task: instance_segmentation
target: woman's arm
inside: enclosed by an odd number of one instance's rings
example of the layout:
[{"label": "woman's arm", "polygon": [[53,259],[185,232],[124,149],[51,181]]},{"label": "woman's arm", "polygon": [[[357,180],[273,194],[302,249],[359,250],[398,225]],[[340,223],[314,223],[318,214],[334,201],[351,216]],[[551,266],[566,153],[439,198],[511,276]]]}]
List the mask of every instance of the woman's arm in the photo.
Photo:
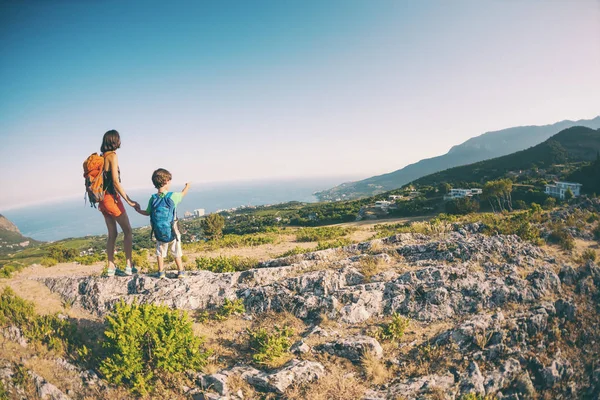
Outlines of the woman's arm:
[{"label": "woman's arm", "polygon": [[111,155],[110,155],[108,160],[113,182],[115,189],[121,196],[131,207],[135,207],[137,203],[133,201],[129,198],[119,180],[119,175],[118,158],[115,152]]}]

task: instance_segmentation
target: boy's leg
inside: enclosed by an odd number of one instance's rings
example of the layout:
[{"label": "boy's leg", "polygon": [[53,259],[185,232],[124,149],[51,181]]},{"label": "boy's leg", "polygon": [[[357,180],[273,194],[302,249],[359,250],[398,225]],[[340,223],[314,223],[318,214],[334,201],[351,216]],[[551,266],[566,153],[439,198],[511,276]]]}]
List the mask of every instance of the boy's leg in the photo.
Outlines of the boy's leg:
[{"label": "boy's leg", "polygon": [[171,246],[171,251],[175,259],[175,262],[179,272],[184,270],[182,262],[182,256],[181,237],[175,221],[174,228],[176,237]]},{"label": "boy's leg", "polygon": [[156,253],[159,271],[159,273],[164,271],[164,259],[167,255],[168,247],[168,243],[162,243],[164,242],[157,241],[156,246]]}]

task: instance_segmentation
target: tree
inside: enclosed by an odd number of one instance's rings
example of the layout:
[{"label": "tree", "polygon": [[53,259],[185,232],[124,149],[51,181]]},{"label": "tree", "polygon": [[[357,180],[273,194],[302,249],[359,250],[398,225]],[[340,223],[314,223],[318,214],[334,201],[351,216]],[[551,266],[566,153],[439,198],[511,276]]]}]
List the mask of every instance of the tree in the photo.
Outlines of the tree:
[{"label": "tree", "polygon": [[498,205],[498,211],[502,212],[506,210],[512,211],[512,199],[511,195],[513,188],[513,182],[509,179],[502,179],[500,180],[490,181],[485,184],[483,189],[482,198],[488,200],[494,213],[496,211],[494,204]]},{"label": "tree", "polygon": [[550,210],[554,208],[556,205],[556,199],[553,197],[548,197],[544,202],[544,207],[546,210]]},{"label": "tree", "polygon": [[564,199],[567,201],[571,200],[574,196],[574,195],[570,188],[567,188],[564,195]]},{"label": "tree", "polygon": [[447,214],[460,215],[464,215],[475,212],[479,211],[480,206],[478,201],[470,197],[466,197],[454,200],[453,200],[446,203],[445,208]]},{"label": "tree", "polygon": [[449,183],[445,182],[443,182],[438,185],[438,189],[440,193],[444,195],[448,193],[449,193],[452,188],[452,187]]},{"label": "tree", "polygon": [[225,220],[220,214],[212,213],[214,214],[209,214],[206,218],[202,220],[201,225],[204,235],[204,236],[210,240],[217,240],[222,237],[223,233],[223,229],[225,225]]}]

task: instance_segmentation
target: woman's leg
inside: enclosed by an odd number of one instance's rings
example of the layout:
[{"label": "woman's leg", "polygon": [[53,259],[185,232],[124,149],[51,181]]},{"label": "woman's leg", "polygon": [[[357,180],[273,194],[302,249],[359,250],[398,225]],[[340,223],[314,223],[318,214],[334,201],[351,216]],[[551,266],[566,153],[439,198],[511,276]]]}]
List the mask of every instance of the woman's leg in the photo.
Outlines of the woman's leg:
[{"label": "woman's leg", "polygon": [[126,212],[124,212],[118,217],[116,217],[116,221],[122,229],[124,236],[124,250],[126,258],[126,266],[131,268],[132,264],[132,230],[128,216]]},{"label": "woman's leg", "polygon": [[116,222],[114,217],[107,215],[103,213],[108,231],[107,245],[106,250],[108,262],[108,269],[115,269],[114,260],[114,254],[116,239],[118,234]]}]

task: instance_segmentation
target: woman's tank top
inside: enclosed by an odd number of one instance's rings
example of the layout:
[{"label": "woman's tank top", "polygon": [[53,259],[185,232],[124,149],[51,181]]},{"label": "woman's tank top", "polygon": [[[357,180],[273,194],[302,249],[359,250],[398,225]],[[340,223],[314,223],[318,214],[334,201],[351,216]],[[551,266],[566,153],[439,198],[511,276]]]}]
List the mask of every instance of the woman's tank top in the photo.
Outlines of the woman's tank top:
[{"label": "woman's tank top", "polygon": [[[111,170],[108,170],[103,172],[103,188],[105,192],[112,195],[116,195],[117,193],[115,188]],[[119,182],[121,182],[120,177],[120,168],[118,171]],[[104,157],[107,154],[103,154]]]}]

